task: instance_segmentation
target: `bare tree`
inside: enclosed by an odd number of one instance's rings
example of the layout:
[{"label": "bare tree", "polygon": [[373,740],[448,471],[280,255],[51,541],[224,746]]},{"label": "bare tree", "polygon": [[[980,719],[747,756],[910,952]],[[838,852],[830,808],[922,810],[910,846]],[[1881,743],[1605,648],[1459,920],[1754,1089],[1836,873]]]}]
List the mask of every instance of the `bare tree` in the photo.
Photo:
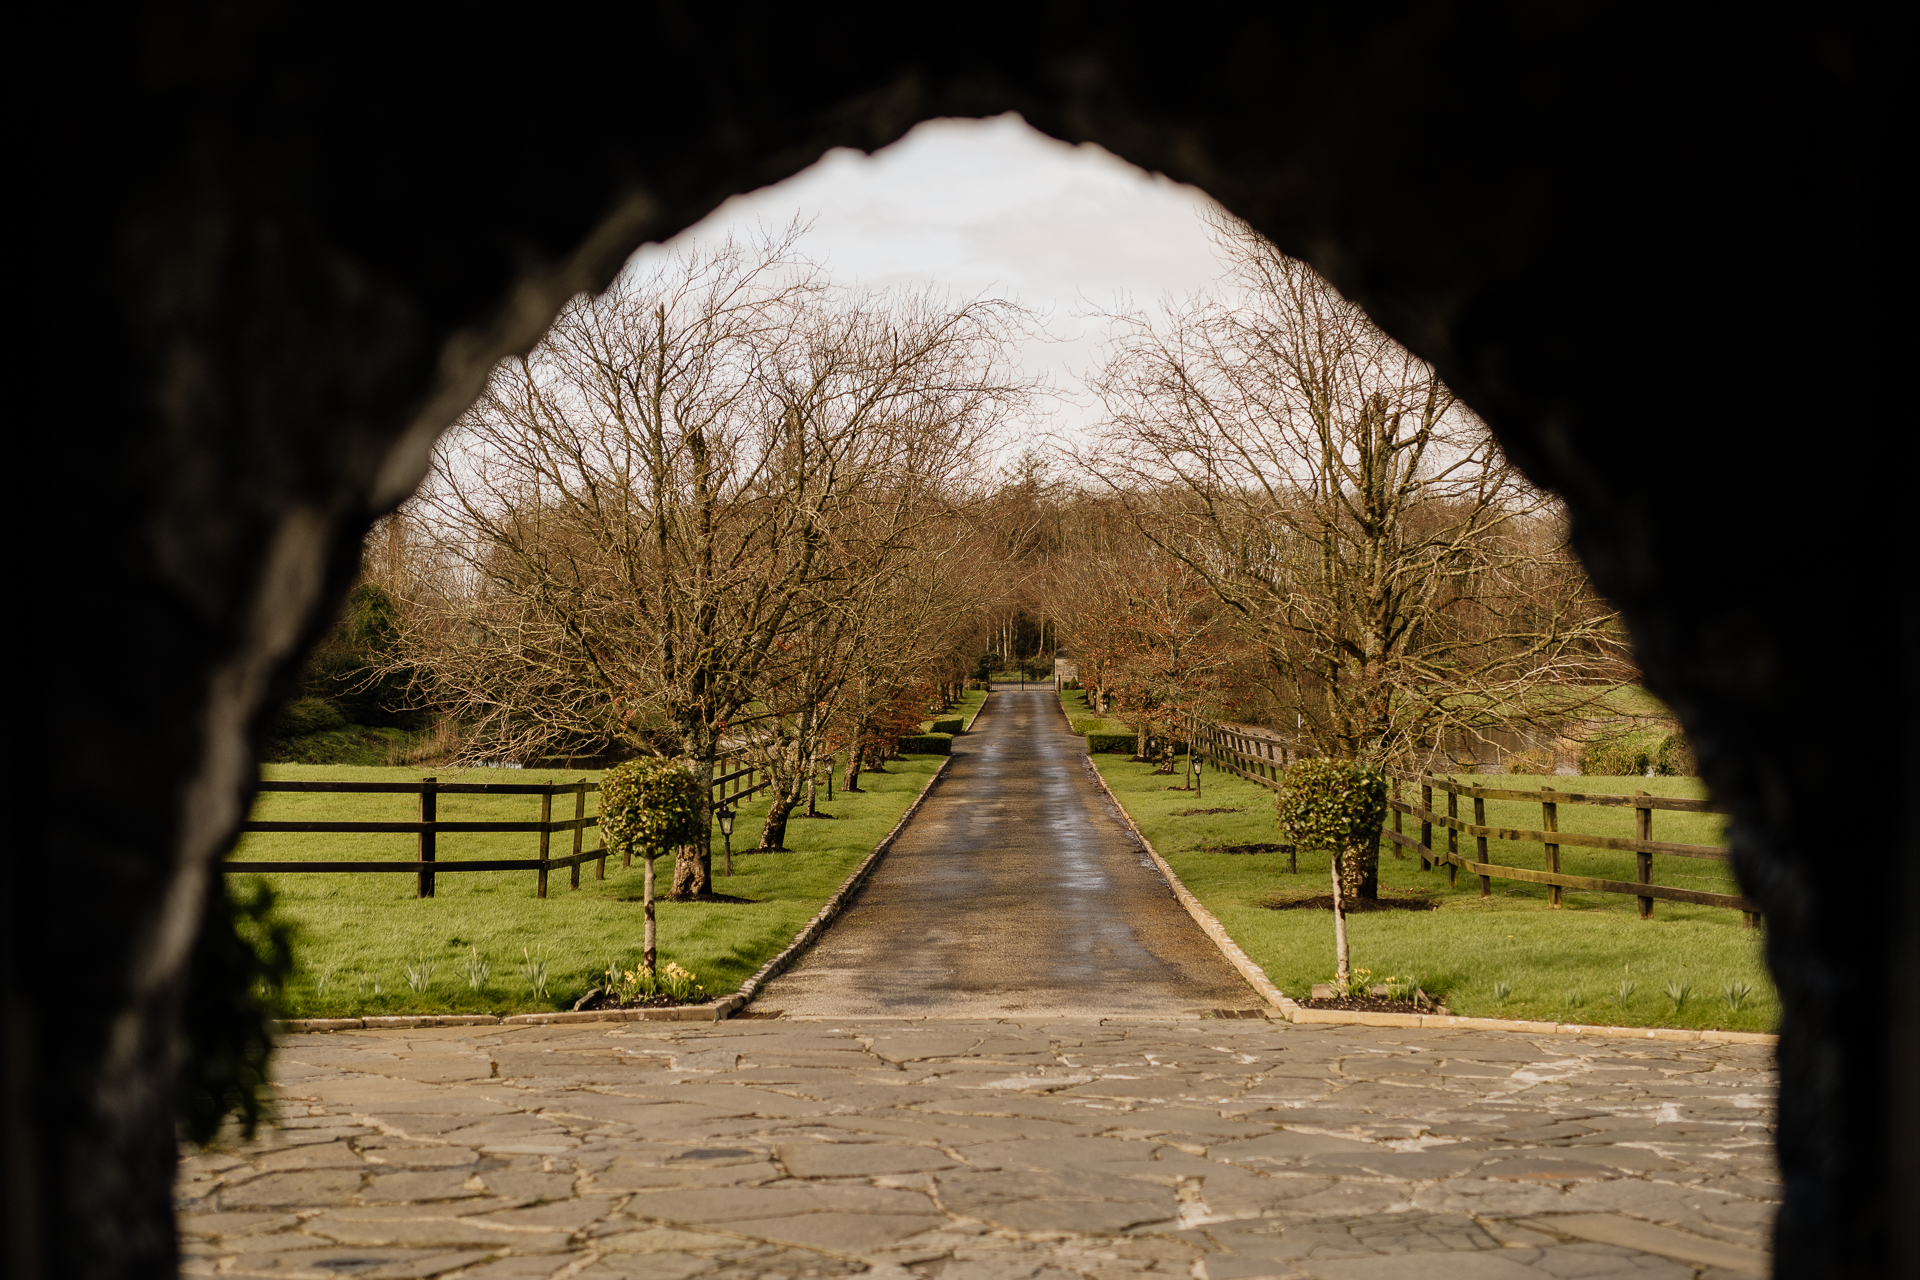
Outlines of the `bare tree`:
[{"label": "bare tree", "polygon": [[[755,244],[692,250],[570,306],[526,359],[506,362],[442,448],[425,502],[464,576],[463,590],[424,596],[413,655],[466,727],[469,753],[521,759],[584,745],[666,753],[707,771],[726,744],[755,740],[772,714],[760,704],[764,677],[779,667],[791,637],[818,630],[874,563],[884,562],[932,489],[969,463],[977,440],[1024,392],[1001,358],[1010,309],[989,301],[942,307],[927,297],[860,298],[833,292],[815,267],[793,254],[793,231]],[[680,852],[672,894],[694,897],[711,889],[710,854],[703,843]]]},{"label": "bare tree", "polygon": [[1214,230],[1229,267],[1226,298],[1196,297],[1157,316],[1130,314],[1095,383],[1108,419],[1080,466],[1111,489],[1146,537],[1203,581],[1262,658],[1273,697],[1296,713],[1305,739],[1327,757],[1371,763],[1405,760],[1448,734],[1475,734],[1577,703],[1585,688],[1626,674],[1609,615],[1558,538],[1558,510],[1505,462],[1487,430],[1423,363],[1398,346],[1305,265],[1286,257],[1246,225],[1221,216]]}]

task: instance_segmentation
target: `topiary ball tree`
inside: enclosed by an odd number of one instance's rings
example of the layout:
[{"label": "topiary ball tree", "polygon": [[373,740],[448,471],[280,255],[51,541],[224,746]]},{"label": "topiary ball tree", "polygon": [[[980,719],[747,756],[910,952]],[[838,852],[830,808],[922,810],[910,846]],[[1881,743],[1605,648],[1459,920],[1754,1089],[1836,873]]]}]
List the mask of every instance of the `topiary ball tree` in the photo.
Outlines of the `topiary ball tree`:
[{"label": "topiary ball tree", "polygon": [[600,787],[600,827],[604,848],[619,853],[628,866],[636,854],[643,860],[644,963],[649,970],[657,971],[654,877],[654,859],[679,846],[696,843],[707,837],[705,806],[707,785],[697,772],[659,756],[628,761],[604,773]]},{"label": "topiary ball tree", "polygon": [[1278,805],[1279,825],[1297,847],[1329,850],[1333,885],[1337,984],[1344,992],[1349,986],[1351,970],[1345,918],[1347,904],[1359,896],[1370,867],[1377,866],[1378,843],[1387,811],[1387,780],[1384,772],[1364,765],[1315,757],[1299,761],[1287,769]]}]

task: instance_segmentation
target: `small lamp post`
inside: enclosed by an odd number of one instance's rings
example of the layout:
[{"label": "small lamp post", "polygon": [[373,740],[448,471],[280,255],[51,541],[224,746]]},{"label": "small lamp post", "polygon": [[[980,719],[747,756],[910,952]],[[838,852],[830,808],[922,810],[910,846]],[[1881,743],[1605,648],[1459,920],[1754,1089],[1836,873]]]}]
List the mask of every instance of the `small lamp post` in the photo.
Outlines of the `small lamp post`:
[{"label": "small lamp post", "polygon": [[1196,755],[1191,756],[1194,784],[1195,800],[1199,800],[1202,794],[1201,779],[1204,762],[1204,757]]},{"label": "small lamp post", "polygon": [[716,818],[721,828],[725,845],[725,875],[731,877],[731,835],[736,814],[732,808],[723,807],[716,812]]}]

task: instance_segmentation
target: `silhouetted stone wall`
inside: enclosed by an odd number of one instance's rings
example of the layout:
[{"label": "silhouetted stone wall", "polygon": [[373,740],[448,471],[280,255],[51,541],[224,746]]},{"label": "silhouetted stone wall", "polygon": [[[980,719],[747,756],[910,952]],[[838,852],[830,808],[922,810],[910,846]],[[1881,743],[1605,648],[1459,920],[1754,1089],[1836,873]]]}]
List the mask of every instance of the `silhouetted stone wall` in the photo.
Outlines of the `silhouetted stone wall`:
[{"label": "silhouetted stone wall", "polygon": [[1833,839],[1838,788],[1881,787],[1903,814],[1894,733],[1913,697],[1897,402],[1880,390],[1899,370],[1873,308],[1886,279],[1885,85],[1873,72],[1878,35],[1817,14],[1774,26],[1751,14],[1685,31],[1669,6],[1301,6],[1217,27],[1193,12],[1122,23],[1108,7],[1061,4],[946,14],[937,39],[851,11],[663,4],[611,16],[469,6],[415,31],[393,9],[209,4],[38,12],[19,33],[28,85],[24,302],[14,485],[39,501],[15,544],[24,575],[15,629],[12,872],[4,898],[6,1234],[15,1275],[126,1276],[171,1270],[172,1083],[179,1011],[209,873],[244,811],[270,710],[347,587],[364,527],[418,483],[431,441],[473,395],[494,358],[530,345],[566,295],[605,282],[633,247],[690,225],[728,195],[791,175],[832,145],[878,146],[927,116],[1021,110],[1038,126],[1200,185],[1322,272],[1446,376],[1533,477],[1566,495],[1582,559],[1629,618],[1649,684],[1681,717],[1714,792],[1733,801],[1739,875],[1767,911],[1769,957],[1784,998],[1780,1267],[1787,1274],[1876,1275],[1913,1224],[1920,1129],[1906,1088],[1920,1064],[1905,977],[1920,970],[1911,825],[1874,812],[1844,848]]}]

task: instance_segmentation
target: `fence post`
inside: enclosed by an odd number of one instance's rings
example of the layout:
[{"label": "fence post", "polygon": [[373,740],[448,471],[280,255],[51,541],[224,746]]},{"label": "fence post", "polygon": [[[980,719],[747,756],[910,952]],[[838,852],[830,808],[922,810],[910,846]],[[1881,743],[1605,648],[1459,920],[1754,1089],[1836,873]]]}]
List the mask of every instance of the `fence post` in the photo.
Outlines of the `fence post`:
[{"label": "fence post", "polygon": [[1421,871],[1429,871],[1432,866],[1432,848],[1433,848],[1431,815],[1432,811],[1432,796],[1431,775],[1422,773],[1421,806],[1423,812],[1420,841],[1422,848]]},{"label": "fence post", "polygon": [[[1635,840],[1649,843],[1652,838],[1652,807],[1637,805],[1635,809],[1636,820]],[[1636,849],[1637,879],[1640,884],[1651,884],[1652,853]],[[1650,918],[1653,910],[1653,898],[1649,896],[1638,897],[1639,914],[1642,919]],[[1635,797],[1646,797],[1647,793],[1643,790],[1638,790]]]},{"label": "fence post", "polygon": [[550,784],[548,789],[541,794],[541,826],[539,844],[539,859],[537,897],[544,900],[548,895],[550,833],[552,792]]},{"label": "fence post", "polygon": [[[606,871],[606,856],[604,850],[605,834],[596,827],[597,834],[602,846],[602,853],[597,861],[596,880],[604,880]],[[583,796],[587,785],[583,780],[582,787]]]},{"label": "fence post", "polygon": [[[435,789],[436,777],[424,777],[422,781],[419,807],[420,821],[424,824],[437,822],[437,797]],[[437,832],[424,828],[418,835],[418,860],[424,863],[433,863],[437,857]],[[423,899],[435,897],[435,876],[433,871],[422,869],[417,876],[417,897]]]},{"label": "fence post", "polygon": [[1457,887],[1458,861],[1458,794],[1453,781],[1449,779],[1442,784],[1446,791],[1447,797],[1448,825],[1448,878],[1449,888]]},{"label": "fence post", "polygon": [[[1400,807],[1404,802],[1403,780],[1396,773],[1393,783],[1393,817],[1395,834],[1404,837],[1403,811]],[[1406,855],[1400,842],[1397,840],[1391,843],[1393,855],[1396,859],[1405,860]]]},{"label": "fence post", "polygon": [[[1474,814],[1474,824],[1483,828],[1486,824],[1484,798],[1476,796],[1473,800]],[[1488,841],[1485,835],[1476,835],[1476,860],[1483,865],[1488,862]],[[1491,897],[1490,889],[1491,877],[1486,875],[1480,875],[1482,898]]]},{"label": "fence post", "polygon": [[[1547,833],[1557,832],[1557,803],[1549,799],[1542,799],[1542,817],[1543,831]],[[1557,874],[1561,871],[1560,860],[1560,845],[1556,842],[1546,842],[1543,847],[1548,871]],[[1562,905],[1562,886],[1555,884],[1549,886],[1550,907],[1559,909]],[[1553,789],[1549,784],[1542,784],[1543,795],[1551,796]]]},{"label": "fence post", "polygon": [[585,781],[581,780],[574,788],[576,796],[572,845],[573,860],[570,867],[570,888],[576,890],[580,887],[580,867],[579,856],[582,851],[584,830],[583,825],[585,802]]}]

